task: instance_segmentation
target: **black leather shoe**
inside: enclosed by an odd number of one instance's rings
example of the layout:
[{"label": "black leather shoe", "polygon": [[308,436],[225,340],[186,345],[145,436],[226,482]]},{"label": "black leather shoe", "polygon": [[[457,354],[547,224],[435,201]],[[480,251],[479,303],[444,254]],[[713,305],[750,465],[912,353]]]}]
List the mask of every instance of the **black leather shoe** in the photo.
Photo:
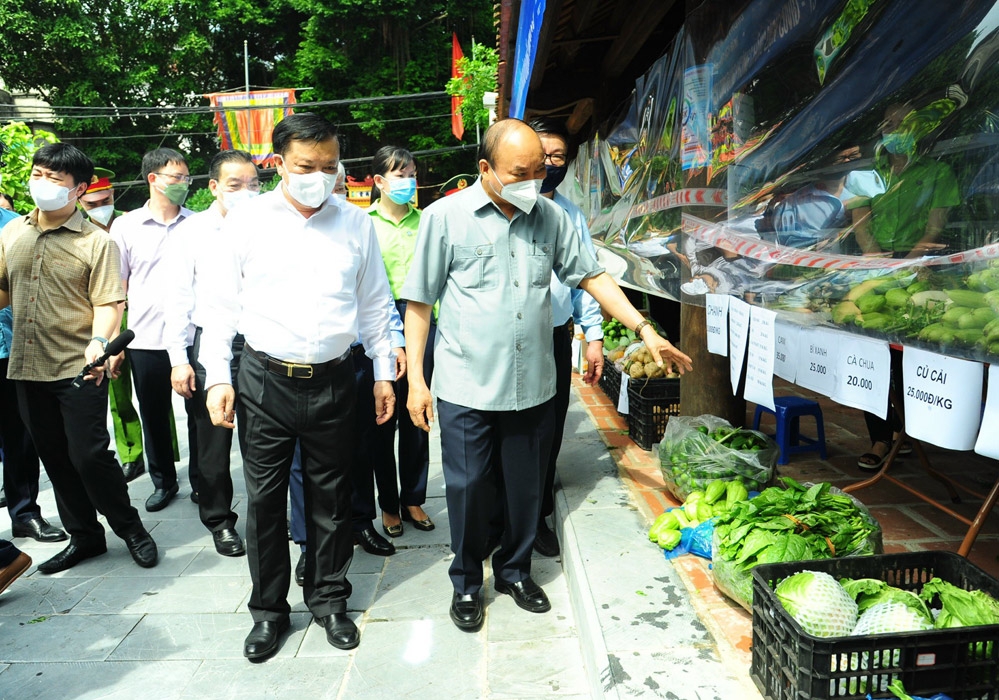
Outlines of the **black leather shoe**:
[{"label": "black leather shoe", "polygon": [[258,660],[268,657],[277,651],[280,636],[289,628],[289,622],[286,618],[279,621],[266,621],[256,622],[244,642],[244,656],[251,660]]},{"label": "black leather shoe", "polygon": [[388,556],[395,553],[395,548],[390,542],[380,535],[372,528],[372,527],[368,527],[363,530],[354,532],[354,543],[359,545],[369,554],[381,556]]},{"label": "black leather shoe", "polygon": [[101,555],[107,552],[106,543],[102,542],[84,545],[78,545],[71,542],[67,547],[53,557],[38,566],[38,571],[44,574],[52,574],[69,569],[87,559]]},{"label": "black leather shoe", "polygon": [[134,561],[140,566],[144,568],[152,568],[157,564],[158,554],[157,547],[152,537],[147,531],[144,530],[139,533],[128,536],[123,538],[126,545]]},{"label": "black leather shoe", "polygon": [[190,499],[193,503],[198,504],[199,504],[200,500],[199,494],[197,491],[193,491],[190,495]]},{"label": "black leather shoe", "polygon": [[130,482],[145,472],[145,465],[142,457],[140,456],[136,461],[123,463],[122,466],[122,470],[126,483]]},{"label": "black leather shoe", "polygon": [[450,618],[457,627],[464,630],[474,631],[481,627],[483,620],[483,612],[479,594],[464,595],[454,592],[450,612]]},{"label": "black leather shoe", "polygon": [[552,607],[544,591],[529,577],[521,581],[514,583],[508,583],[496,580],[495,590],[502,594],[509,594],[519,607],[533,613],[541,613],[549,611]]},{"label": "black leather shoe", "polygon": [[179,489],[177,483],[166,489],[156,489],[152,495],[145,501],[145,509],[149,512],[155,512],[165,508],[177,494]]},{"label": "black leather shoe", "polygon": [[234,528],[225,528],[218,531],[213,532],[213,539],[216,550],[220,555],[232,557],[237,557],[245,555],[245,548],[242,540]]},{"label": "black leather shoe", "polygon": [[401,511],[401,518],[403,521],[410,522],[415,529],[423,531],[431,531],[435,529],[435,525],[429,517],[421,520],[415,520],[406,506],[402,506]]},{"label": "black leather shoe", "polygon": [[314,618],[316,623],[325,628],[328,643],[337,649],[348,650],[357,647],[360,640],[359,631],[355,624],[346,613],[335,613],[328,616]]},{"label": "black leather shoe", "polygon": [[533,546],[535,551],[539,554],[546,557],[556,557],[560,552],[559,542],[556,535],[543,520],[538,523],[536,535]]},{"label": "black leather shoe", "polygon": [[68,539],[68,535],[60,529],[53,526],[42,517],[38,516],[24,521],[12,523],[12,536],[16,538],[19,537],[29,537],[40,542],[54,542],[63,541]]},{"label": "black leather shoe", "polygon": [[306,562],[306,557],[305,552],[302,552],[295,569],[295,581],[297,585],[302,586],[304,585]]}]

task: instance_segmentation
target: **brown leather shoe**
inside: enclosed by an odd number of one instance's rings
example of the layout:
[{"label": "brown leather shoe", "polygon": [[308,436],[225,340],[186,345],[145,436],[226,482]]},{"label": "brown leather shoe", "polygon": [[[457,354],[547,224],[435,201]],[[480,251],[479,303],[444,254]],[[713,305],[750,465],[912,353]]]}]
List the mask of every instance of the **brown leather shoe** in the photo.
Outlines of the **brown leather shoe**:
[{"label": "brown leather shoe", "polygon": [[27,571],[32,564],[32,559],[25,552],[19,552],[18,556],[8,565],[0,569],[0,594],[15,580]]}]

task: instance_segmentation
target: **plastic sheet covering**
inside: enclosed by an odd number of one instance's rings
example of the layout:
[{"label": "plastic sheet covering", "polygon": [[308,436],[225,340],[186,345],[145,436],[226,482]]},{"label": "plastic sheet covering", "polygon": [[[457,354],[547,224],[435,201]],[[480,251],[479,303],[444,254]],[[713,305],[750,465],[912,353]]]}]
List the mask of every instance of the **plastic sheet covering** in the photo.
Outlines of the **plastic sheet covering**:
[{"label": "plastic sheet covering", "polygon": [[835,325],[843,329],[971,359],[999,358],[999,2],[993,0],[785,0],[708,0],[691,13],[669,49],[637,82],[633,96],[616,127],[583,145],[562,190],[586,211],[601,261],[610,273],[625,284],[686,303],[702,304],[706,292],[730,294],[775,310],[792,323]]}]

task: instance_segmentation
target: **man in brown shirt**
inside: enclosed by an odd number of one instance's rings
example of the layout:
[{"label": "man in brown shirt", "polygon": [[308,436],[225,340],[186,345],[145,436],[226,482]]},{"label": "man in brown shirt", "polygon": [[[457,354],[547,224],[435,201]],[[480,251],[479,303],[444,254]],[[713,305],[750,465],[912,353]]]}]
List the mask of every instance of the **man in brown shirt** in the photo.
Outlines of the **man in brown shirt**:
[{"label": "man in brown shirt", "polygon": [[71,383],[81,367],[101,356],[108,341],[118,330],[118,306],[125,298],[120,282],[118,249],[106,233],[85,219],[75,206],[93,176],[93,163],[84,153],[69,144],[57,143],[43,147],[34,154],[29,188],[37,209],[5,227],[0,237],[0,308],[12,304],[14,333],[7,377],[15,381],[22,415],[53,485],[60,517],[72,540],[64,550],[37,567],[42,573],[53,574],[106,552],[105,532],[95,516],[100,510],[139,566],[152,567],[157,563],[157,547],[129,501],[125,479],[110,450],[106,419],[108,398],[103,366],[92,370],[81,389]]}]

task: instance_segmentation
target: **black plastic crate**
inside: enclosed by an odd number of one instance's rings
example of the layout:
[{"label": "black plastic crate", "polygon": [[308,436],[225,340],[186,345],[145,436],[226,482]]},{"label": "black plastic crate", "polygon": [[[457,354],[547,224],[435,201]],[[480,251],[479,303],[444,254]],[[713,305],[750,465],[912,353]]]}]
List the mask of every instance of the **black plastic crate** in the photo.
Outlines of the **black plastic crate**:
[{"label": "black plastic crate", "polygon": [[669,379],[636,379],[628,382],[629,410],[627,420],[630,438],[643,449],[648,450],[661,439],[665,431],[669,417],[679,415],[680,401],[680,378]]},{"label": "black plastic crate", "polygon": [[621,379],[621,372],[614,363],[605,359],[602,373],[599,382],[601,388],[616,408],[619,400]]},{"label": "black plastic crate", "polygon": [[935,576],[966,590],[979,589],[999,599],[999,582],[963,557],[951,552],[930,551],[763,565],[753,568],[753,630],[751,676],[762,694],[770,700],[805,700],[835,698],[861,700],[869,693],[876,698],[894,697],[883,689],[898,677],[909,694],[923,696],[944,693],[957,700],[996,700],[999,696],[999,625],[851,637],[821,638],[807,634],[787,613],[772,590],[783,579],[802,570],[822,571],[838,578],[876,578],[897,587],[918,592],[922,585]]}]

